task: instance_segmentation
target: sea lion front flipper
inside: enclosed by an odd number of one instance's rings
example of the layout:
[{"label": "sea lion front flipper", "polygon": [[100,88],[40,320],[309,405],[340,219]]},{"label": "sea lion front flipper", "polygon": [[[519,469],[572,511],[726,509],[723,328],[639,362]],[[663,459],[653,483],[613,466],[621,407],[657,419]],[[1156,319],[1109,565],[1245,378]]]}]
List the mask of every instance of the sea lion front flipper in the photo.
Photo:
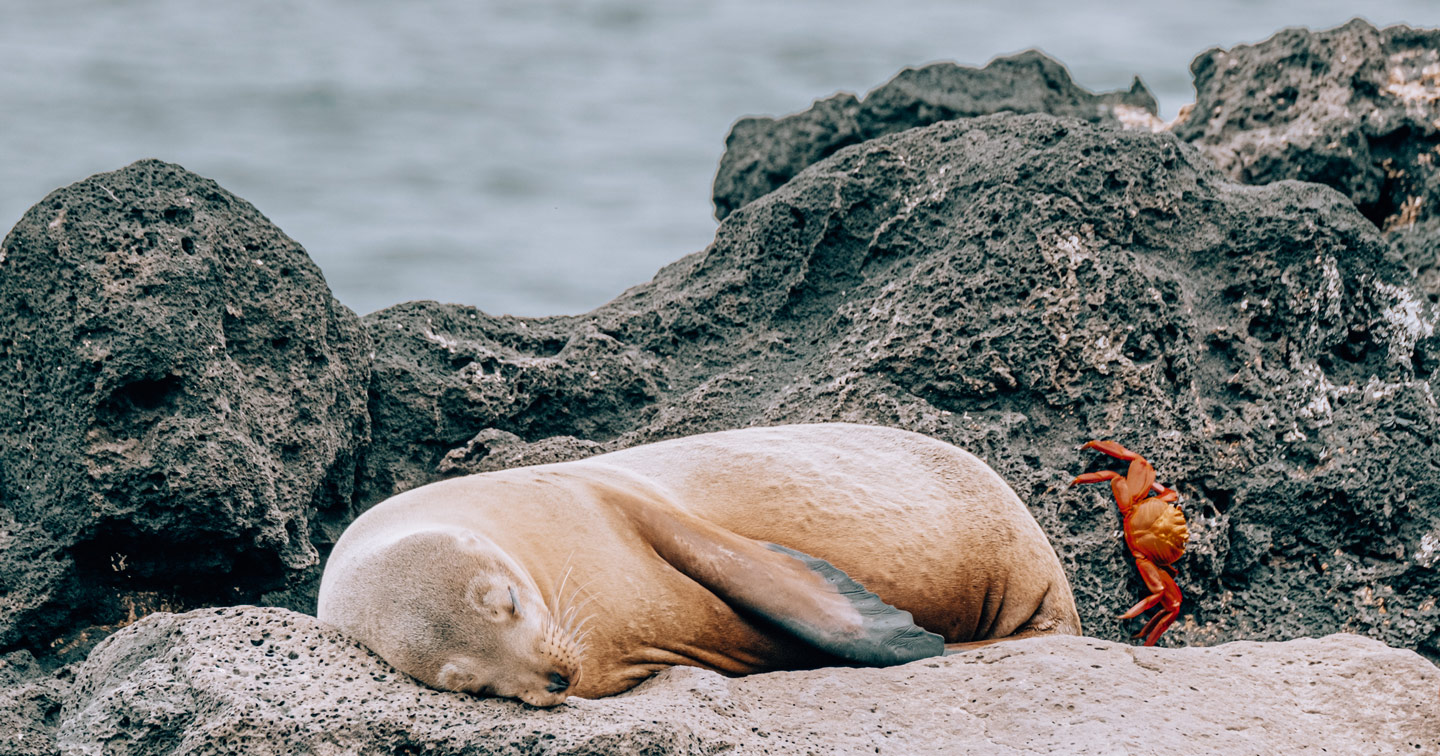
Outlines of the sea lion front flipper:
[{"label": "sea lion front flipper", "polygon": [[891,606],[827,561],[779,545],[750,539],[659,502],[652,502],[626,492],[610,490],[607,496],[625,512],[661,558],[741,612],[757,616],[829,654],[861,664],[877,666],[894,665],[943,654],[944,639],[915,625],[911,613]]}]

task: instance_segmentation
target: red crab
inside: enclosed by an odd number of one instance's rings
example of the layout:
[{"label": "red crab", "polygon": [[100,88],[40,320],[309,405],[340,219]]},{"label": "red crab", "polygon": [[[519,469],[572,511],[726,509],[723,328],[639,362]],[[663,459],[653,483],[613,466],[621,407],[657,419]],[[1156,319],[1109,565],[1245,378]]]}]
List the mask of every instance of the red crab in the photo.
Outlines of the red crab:
[{"label": "red crab", "polygon": [[1080,474],[1070,485],[1108,481],[1123,517],[1125,538],[1150,595],[1121,615],[1121,619],[1134,618],[1159,603],[1162,607],[1134,637],[1145,637],[1144,646],[1153,646],[1162,633],[1178,618],[1182,595],[1174,579],[1173,563],[1182,556],[1189,534],[1184,515],[1174,503],[1178,500],[1178,492],[1156,483],[1154,468],[1141,456],[1112,441],[1091,440],[1081,448],[1091,448],[1118,459],[1131,461],[1127,476],[1109,470]]}]

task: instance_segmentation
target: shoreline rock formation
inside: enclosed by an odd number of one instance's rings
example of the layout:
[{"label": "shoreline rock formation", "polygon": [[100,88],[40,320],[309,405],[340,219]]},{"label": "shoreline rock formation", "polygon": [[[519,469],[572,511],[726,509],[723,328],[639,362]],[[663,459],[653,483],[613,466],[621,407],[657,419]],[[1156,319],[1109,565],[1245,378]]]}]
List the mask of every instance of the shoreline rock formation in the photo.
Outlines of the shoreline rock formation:
[{"label": "shoreline rock formation", "polygon": [[334,300],[309,256],[247,202],[179,167],[149,159],[57,190],[26,213],[0,246],[0,497],[0,573],[5,601],[0,606],[0,649],[25,648],[67,661],[80,656],[105,632],[150,612],[259,599],[263,591],[285,589],[291,574],[320,564],[313,541],[332,541],[349,519],[357,458],[368,442],[369,339],[354,314]]},{"label": "shoreline rock formation", "polygon": [[[1179,569],[1186,605],[1161,644],[1198,646],[1351,632],[1440,660],[1440,406],[1440,333],[1424,267],[1439,247],[1357,210],[1358,194],[1288,179],[1251,187],[1259,159],[1228,175],[1206,157],[1244,139],[1231,78],[1207,78],[1202,102],[1227,101],[1202,136],[1118,129],[1120,106],[1155,110],[1143,88],[1097,97],[1074,87],[1057,63],[1030,53],[982,69],[922,68],[866,96],[893,131],[845,145],[847,130],[781,121],[752,147],[793,174],[730,208],[713,242],[589,314],[544,318],[495,317],[465,306],[411,301],[358,319],[334,300],[304,251],[246,202],[180,167],[149,160],[60,189],[26,214],[0,247],[0,597],[0,699],[25,741],[81,754],[134,743],[136,753],[167,753],[216,727],[250,733],[261,752],[282,752],[319,726],[345,727],[354,699],[298,701],[305,717],[285,719],[271,693],[210,719],[187,708],[236,690],[317,686],[336,696],[366,677],[405,701],[439,700],[289,610],[312,611],[319,564],[346,521],[387,495],[447,476],[574,458],[674,436],[751,425],[839,420],[900,426],[963,446],[992,464],[1032,509],[1068,571],[1089,638],[1045,646],[1068,664],[1119,651],[1107,643],[1135,629],[1112,619],[1144,590],[1118,535],[1118,516],[1104,491],[1065,489],[1069,479],[1099,462],[1075,449],[1090,438],[1113,438],[1144,454],[1182,495],[1193,538]],[[702,680],[681,669],[664,677],[708,692],[664,728],[647,711],[678,711],[672,687],[575,707],[598,730],[555,734],[494,702],[467,702],[503,746],[573,754],[622,745],[682,753],[761,742],[744,720],[773,722],[776,749],[819,746],[785,739],[878,703],[862,698],[826,711],[778,712],[763,680]],[[1420,83],[1439,44],[1424,33],[1354,23],[1326,33],[1292,32],[1225,55],[1268,62],[1279,78],[1330,86],[1287,70],[1358,40],[1356,49],[1415,62]],[[1341,637],[1300,643],[1155,650],[1168,673],[1201,677],[1288,654],[1300,681],[1309,661],[1355,673],[1398,662],[1367,641]],[[1382,685],[1377,701],[1419,696],[1381,748],[1440,747],[1434,668],[1410,653],[1403,683]],[[923,692],[997,682],[949,677],[979,656],[933,667],[835,671],[783,677],[828,690],[920,678]],[[1007,113],[964,118],[962,83],[1009,81],[1031,78],[1048,89],[1003,100],[1086,117]],[[1364,738],[1382,721],[1313,713],[1284,721],[1294,739],[1267,741],[1216,731],[1214,744],[1303,744],[1332,719]],[[363,747],[461,749],[461,740],[385,720]],[[977,726],[994,738],[1018,738],[1036,712],[1021,697],[1000,699],[1010,718]],[[1374,132],[1423,177],[1429,132]],[[1429,222],[1428,178],[1403,189],[1419,198],[1415,229]],[[865,744],[909,745],[913,733],[900,724]],[[1355,694],[1332,676],[1320,689],[1336,700]],[[1089,745],[1128,742],[1130,722]],[[142,692],[164,690],[178,702],[148,705]],[[1216,719],[1240,716],[1203,694]],[[1161,721],[1184,703],[1165,693]],[[245,602],[284,608],[201,609]],[[931,702],[896,718],[933,716]],[[1135,669],[1134,685],[1163,684]]]},{"label": "shoreline rock formation", "polygon": [[1174,136],[1110,129],[1042,115],[999,115],[938,123],[848,147],[726,219],[713,244],[589,315],[531,320],[492,318],[462,306],[415,302],[366,317],[380,356],[373,393],[389,404],[373,417],[377,440],[364,464],[411,486],[439,478],[441,463],[497,447],[471,438],[475,429],[500,429],[526,444],[582,455],[679,435],[756,424],[840,420],[896,425],[954,442],[986,458],[1028,502],[1066,562],[1089,633],[1118,640],[1126,630],[1112,620],[1142,588],[1117,538],[1113,503],[1064,486],[1089,461],[1073,450],[1091,437],[1116,438],[1144,452],[1184,496],[1195,540],[1180,570],[1188,608],[1170,637],[1189,644],[1354,630],[1432,654],[1440,625],[1428,599],[1438,586],[1426,539],[1440,537],[1440,493],[1432,490],[1436,434],[1434,317],[1378,232],[1344,197],[1322,186],[1288,181],[1257,188],[1232,183]]},{"label": "shoreline rock formation", "polygon": [[779,118],[743,117],[732,126],[714,183],[713,196],[716,220],[724,220],[730,213],[787,182],[806,167],[846,147],[869,139],[943,121],[1001,113],[1043,113],[1117,126],[1129,124],[1154,129],[1160,125],[1155,99],[1137,76],[1130,90],[1096,94],[1076,85],[1062,64],[1036,50],[996,58],[981,69],[942,62],[904,71],[860,99],[846,92],[815,102],[808,110]]},{"label": "shoreline rock formation", "polygon": [[1204,648],[1140,648],[1070,635],[1031,639],[885,669],[825,669],[730,678],[695,668],[671,668],[624,695],[598,700],[573,699],[556,709],[535,709],[510,700],[481,699],[422,688],[313,617],[273,608],[234,607],[152,615],[106,640],[77,670],[58,744],[62,753],[123,755],[218,751],[259,755],[301,753],[559,754],[868,753],[1107,754],[1125,750],[1179,754],[1315,752],[1354,753],[1426,753],[1440,738],[1439,669],[1415,654],[1351,634],[1272,643],[1239,642]]}]

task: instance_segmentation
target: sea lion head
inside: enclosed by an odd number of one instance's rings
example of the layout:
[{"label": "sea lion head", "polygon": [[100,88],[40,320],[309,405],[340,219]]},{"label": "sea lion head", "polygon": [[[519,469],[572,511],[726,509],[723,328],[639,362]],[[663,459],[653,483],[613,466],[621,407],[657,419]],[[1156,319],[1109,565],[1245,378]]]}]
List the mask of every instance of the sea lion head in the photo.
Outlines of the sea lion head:
[{"label": "sea lion head", "polygon": [[434,688],[477,695],[517,698],[533,706],[546,707],[562,703],[579,681],[583,646],[575,628],[575,611],[557,613],[548,605],[530,575],[494,543],[471,532],[427,531],[406,536],[349,567],[349,579],[322,590],[320,617],[349,632],[399,670]]}]

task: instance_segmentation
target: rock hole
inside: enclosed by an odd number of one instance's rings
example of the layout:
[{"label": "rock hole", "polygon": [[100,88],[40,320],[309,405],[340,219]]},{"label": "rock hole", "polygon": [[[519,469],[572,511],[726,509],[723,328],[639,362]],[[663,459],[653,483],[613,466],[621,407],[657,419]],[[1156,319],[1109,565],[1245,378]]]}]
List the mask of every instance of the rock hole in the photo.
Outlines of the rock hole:
[{"label": "rock hole", "polygon": [[130,409],[137,410],[155,410],[172,403],[174,394],[179,390],[181,382],[179,376],[169,375],[160,379],[141,379],[121,386],[113,391],[102,407],[113,412]]}]

